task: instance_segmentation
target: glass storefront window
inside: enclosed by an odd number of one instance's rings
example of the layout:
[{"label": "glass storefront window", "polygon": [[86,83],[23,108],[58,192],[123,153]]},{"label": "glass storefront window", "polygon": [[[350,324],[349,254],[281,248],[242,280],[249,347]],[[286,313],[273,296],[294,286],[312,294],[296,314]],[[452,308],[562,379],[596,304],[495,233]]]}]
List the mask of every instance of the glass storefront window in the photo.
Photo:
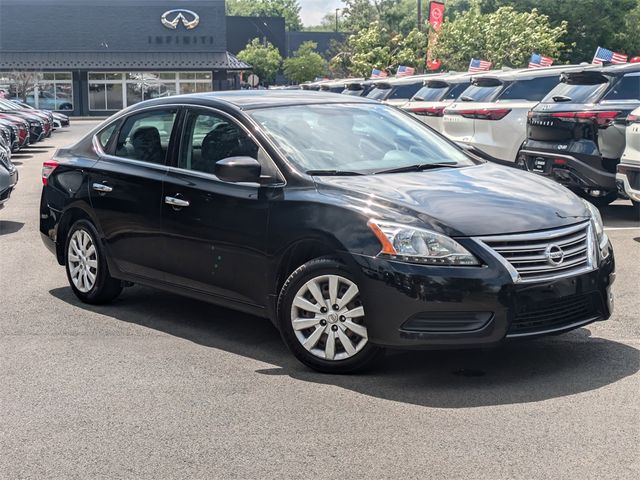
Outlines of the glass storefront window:
[{"label": "glass storefront window", "polygon": [[144,100],[182,94],[212,91],[212,72],[112,72],[100,73],[90,72],[88,76],[89,82],[89,110],[118,110]]},{"label": "glass storefront window", "polygon": [[5,80],[8,85],[9,98],[14,98],[25,101],[29,104],[37,108],[49,110],[62,110],[66,111],[73,110],[73,87],[72,74],[69,72],[48,72],[44,73],[22,72],[9,74]]}]

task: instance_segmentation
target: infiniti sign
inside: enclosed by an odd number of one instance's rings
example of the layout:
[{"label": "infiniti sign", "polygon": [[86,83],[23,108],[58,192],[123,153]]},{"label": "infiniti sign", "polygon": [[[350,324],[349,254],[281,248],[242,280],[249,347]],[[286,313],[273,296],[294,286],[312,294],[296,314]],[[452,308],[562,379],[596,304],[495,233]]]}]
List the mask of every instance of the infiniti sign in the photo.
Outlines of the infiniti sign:
[{"label": "infiniti sign", "polygon": [[196,28],[200,21],[199,15],[192,11],[184,9],[176,9],[165,12],[162,16],[161,19],[162,24],[167,28],[172,29],[177,29],[179,23],[181,22],[184,27],[188,30]]}]

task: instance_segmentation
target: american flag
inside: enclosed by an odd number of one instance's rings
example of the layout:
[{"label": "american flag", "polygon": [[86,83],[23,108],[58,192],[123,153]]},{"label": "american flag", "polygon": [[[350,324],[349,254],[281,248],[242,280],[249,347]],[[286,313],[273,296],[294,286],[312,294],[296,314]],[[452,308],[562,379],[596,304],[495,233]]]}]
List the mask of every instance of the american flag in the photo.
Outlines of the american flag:
[{"label": "american flag", "polygon": [[388,76],[388,75],[385,71],[374,68],[373,70],[372,68],[371,78],[384,78]]},{"label": "american flag", "polygon": [[536,53],[533,53],[529,62],[528,68],[535,68],[548,67],[553,64],[553,60],[551,57],[547,57]]},{"label": "american flag", "polygon": [[468,72],[474,73],[478,72],[487,71],[491,68],[492,63],[488,61],[472,58],[469,65]]},{"label": "american flag", "polygon": [[402,66],[399,66],[396,73],[396,77],[404,77],[414,75],[415,71],[415,69],[411,67],[404,66],[400,65]]},{"label": "american flag", "polygon": [[607,62],[615,64],[627,63],[628,56],[620,53],[614,52],[605,48],[598,47],[592,61],[593,64],[602,64],[603,62]]}]

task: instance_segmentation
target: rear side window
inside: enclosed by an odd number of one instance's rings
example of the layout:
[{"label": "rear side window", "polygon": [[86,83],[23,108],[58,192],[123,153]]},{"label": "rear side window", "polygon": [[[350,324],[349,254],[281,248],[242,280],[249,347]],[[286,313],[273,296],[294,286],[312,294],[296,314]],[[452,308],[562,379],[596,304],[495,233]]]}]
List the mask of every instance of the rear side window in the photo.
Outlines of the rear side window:
[{"label": "rear side window", "polygon": [[602,101],[614,101],[633,100],[640,101],[640,76],[636,75],[627,75],[622,78],[606,95]]},{"label": "rear side window", "polygon": [[469,87],[470,83],[464,82],[466,83],[461,83],[453,85],[451,89],[449,90],[442,100],[454,100],[456,99]]},{"label": "rear side window", "polygon": [[163,109],[131,115],[124,123],[119,133],[116,148],[115,156],[143,161],[156,164],[165,164],[169,144],[176,117],[177,111],[173,109]]},{"label": "rear side window", "polygon": [[391,94],[387,99],[410,99],[422,86],[422,82],[417,83],[405,85],[400,85],[394,88]]},{"label": "rear side window", "polygon": [[499,100],[520,100],[540,102],[559,82],[559,75],[555,75],[553,76],[540,77],[536,78],[516,81],[509,85],[500,96]]}]

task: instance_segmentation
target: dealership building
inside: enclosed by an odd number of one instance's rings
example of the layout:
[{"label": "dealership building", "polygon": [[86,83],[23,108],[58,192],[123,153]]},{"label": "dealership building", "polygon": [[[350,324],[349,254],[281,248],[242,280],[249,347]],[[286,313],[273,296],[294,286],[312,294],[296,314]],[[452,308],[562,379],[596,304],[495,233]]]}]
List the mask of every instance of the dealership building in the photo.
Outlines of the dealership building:
[{"label": "dealership building", "polygon": [[146,99],[179,94],[239,88],[240,73],[250,68],[227,50],[227,26],[224,0],[28,0],[0,0],[0,87],[6,96],[26,96],[28,102],[40,108],[66,111],[70,114],[104,116]]}]

